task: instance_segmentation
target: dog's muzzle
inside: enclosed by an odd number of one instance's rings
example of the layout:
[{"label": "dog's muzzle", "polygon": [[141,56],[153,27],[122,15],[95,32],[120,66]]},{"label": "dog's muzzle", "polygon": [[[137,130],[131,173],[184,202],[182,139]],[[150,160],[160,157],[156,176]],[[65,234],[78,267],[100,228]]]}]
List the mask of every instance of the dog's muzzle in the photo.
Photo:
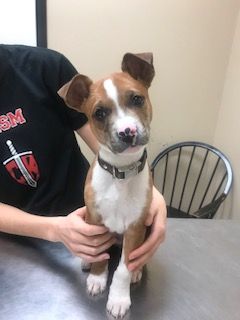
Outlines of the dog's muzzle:
[{"label": "dog's muzzle", "polygon": [[144,146],[148,143],[149,139],[149,130],[145,129],[144,132],[140,133],[137,131],[135,132],[129,131],[127,127],[124,131],[115,132],[110,138],[108,146],[111,151],[116,154],[117,153],[121,153],[128,149],[128,148],[132,148],[138,146]]},{"label": "dog's muzzle", "polygon": [[118,133],[119,140],[128,145],[133,147],[134,146],[136,145],[137,140],[137,136],[138,134],[136,129],[128,127],[123,130],[119,132]]}]

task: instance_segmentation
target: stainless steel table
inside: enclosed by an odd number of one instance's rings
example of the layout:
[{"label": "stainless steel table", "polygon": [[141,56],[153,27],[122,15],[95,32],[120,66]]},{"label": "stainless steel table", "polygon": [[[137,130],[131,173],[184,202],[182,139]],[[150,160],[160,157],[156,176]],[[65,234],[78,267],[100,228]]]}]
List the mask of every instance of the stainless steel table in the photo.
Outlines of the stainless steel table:
[{"label": "stainless steel table", "polygon": [[[148,266],[141,284],[132,287],[132,297],[133,303],[131,311],[127,318],[133,320],[240,320],[240,224],[232,221],[214,220],[170,219],[168,223],[168,230],[166,240]],[[56,244],[34,239],[27,239],[9,236],[1,234],[0,239],[0,320],[77,320],[108,319],[105,310],[107,292],[97,299],[89,298],[85,291],[86,274],[81,272],[77,260],[60,244]],[[114,252],[115,260],[118,253]],[[115,266],[111,266],[112,271]]]}]

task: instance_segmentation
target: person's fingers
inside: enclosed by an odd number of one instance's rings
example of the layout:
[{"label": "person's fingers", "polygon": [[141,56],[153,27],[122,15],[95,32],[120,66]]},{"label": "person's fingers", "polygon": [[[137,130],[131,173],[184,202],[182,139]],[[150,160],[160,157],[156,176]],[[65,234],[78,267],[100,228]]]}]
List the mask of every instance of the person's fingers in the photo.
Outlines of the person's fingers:
[{"label": "person's fingers", "polygon": [[152,210],[149,210],[149,212],[145,221],[145,226],[151,226],[154,220],[154,215],[155,217],[156,212]]},{"label": "person's fingers", "polygon": [[108,260],[110,258],[109,254],[105,253],[101,254],[97,256],[92,256],[87,254],[81,253],[80,254],[76,255],[80,257],[86,261],[88,263],[100,262],[101,261]]},{"label": "person's fingers", "polygon": [[92,256],[96,256],[104,252],[108,249],[115,243],[115,239],[113,238],[110,239],[110,240],[97,247],[91,246],[84,244],[80,244],[72,243],[70,246],[71,251],[76,255],[78,255],[82,253],[85,254]]},{"label": "person's fingers", "polygon": [[97,247],[102,245],[107,242],[112,240],[113,238],[115,241],[115,238],[111,233],[107,232],[107,233],[96,236],[93,236],[89,237],[84,235],[80,236],[82,237],[82,243],[93,247]]},{"label": "person's fingers", "polygon": [[71,243],[65,243],[66,248],[75,256],[81,257],[83,259],[87,262],[90,263],[105,260],[110,258],[110,256],[107,252],[103,252],[97,255],[92,255],[91,256],[90,251],[93,253],[94,252],[90,250],[89,251],[89,247],[82,245],[78,245]]},{"label": "person's fingers", "polygon": [[160,243],[164,240],[165,234],[165,222],[163,225],[161,217],[158,216],[160,215],[157,215],[153,225],[152,228],[151,232],[149,236],[141,246],[130,253],[129,258],[130,260],[135,259],[139,256],[140,256],[151,250],[154,245],[160,241]]},{"label": "person's fingers", "polygon": [[135,271],[141,269],[151,257],[153,255],[154,251],[151,251],[146,254],[135,260],[134,260],[128,264],[128,270],[132,272],[133,271]]},{"label": "person's fingers", "polygon": [[72,214],[74,217],[78,217],[81,219],[74,219],[74,222],[75,230],[79,230],[79,232],[87,236],[93,236],[106,233],[108,230],[105,226],[101,225],[92,225],[85,222],[86,212],[87,214],[87,208],[85,207],[81,207],[73,212]]},{"label": "person's fingers", "polygon": [[128,269],[131,271],[137,270],[147,263],[148,261],[157,249],[162,242],[164,241],[165,235],[165,223],[163,223],[161,218],[156,218],[153,225],[151,234],[149,236],[145,242],[138,248],[131,252],[129,256],[129,260]]},{"label": "person's fingers", "polygon": [[158,232],[152,232],[150,235],[142,245],[130,253],[129,258],[129,260],[137,259],[139,257],[153,250],[151,249],[159,246],[158,245],[164,240],[165,233],[165,229],[163,227],[161,232],[161,229],[160,232],[160,237]]},{"label": "person's fingers", "polygon": [[83,221],[82,220],[81,225],[77,226],[76,224],[75,229],[75,230],[79,229],[79,233],[83,234],[83,235],[91,237],[91,236],[95,236],[107,233],[108,231],[108,229],[104,226],[93,225],[86,223]]},{"label": "person's fingers", "polygon": [[159,240],[149,251],[144,254],[140,256],[136,259],[133,259],[128,265],[128,267],[129,271],[133,271],[141,269],[150,259],[153,255],[157,249],[159,245],[163,240]]}]

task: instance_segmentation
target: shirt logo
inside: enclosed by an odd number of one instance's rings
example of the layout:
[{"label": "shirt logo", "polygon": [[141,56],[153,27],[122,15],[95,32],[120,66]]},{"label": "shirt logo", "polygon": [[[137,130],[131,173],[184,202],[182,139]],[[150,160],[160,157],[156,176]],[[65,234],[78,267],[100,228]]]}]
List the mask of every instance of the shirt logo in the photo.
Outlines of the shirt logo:
[{"label": "shirt logo", "polygon": [[28,151],[20,153],[18,153],[13,145],[12,141],[8,140],[6,143],[8,147],[11,154],[11,157],[4,161],[3,163],[8,172],[11,176],[13,178],[19,183],[24,185],[28,185],[31,187],[36,188],[37,186],[37,182],[39,179],[40,175],[37,163],[32,152],[33,151]]},{"label": "shirt logo", "polygon": [[13,112],[9,112],[5,115],[0,115],[0,133],[1,133],[15,127],[20,124],[21,125],[25,123],[26,123],[26,119],[24,118],[23,113],[21,108],[17,108],[13,114]]}]

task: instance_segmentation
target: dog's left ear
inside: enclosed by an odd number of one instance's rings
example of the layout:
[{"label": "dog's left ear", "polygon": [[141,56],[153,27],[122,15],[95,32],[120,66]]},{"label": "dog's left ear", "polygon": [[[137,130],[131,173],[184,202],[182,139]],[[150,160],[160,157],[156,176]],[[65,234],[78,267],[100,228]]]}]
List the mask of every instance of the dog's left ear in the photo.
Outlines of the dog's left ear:
[{"label": "dog's left ear", "polygon": [[147,88],[150,87],[150,86],[155,74],[155,72],[153,64],[153,54],[151,53],[142,53],[138,54],[126,53],[123,58],[122,63],[122,71],[128,73],[135,79],[142,82]]},{"label": "dog's left ear", "polygon": [[58,94],[65,102],[68,106],[78,111],[82,111],[82,107],[85,100],[89,97],[90,87],[92,83],[92,80],[87,77],[87,76],[79,74],[78,74],[72,78],[72,80],[67,83],[57,91]]}]

